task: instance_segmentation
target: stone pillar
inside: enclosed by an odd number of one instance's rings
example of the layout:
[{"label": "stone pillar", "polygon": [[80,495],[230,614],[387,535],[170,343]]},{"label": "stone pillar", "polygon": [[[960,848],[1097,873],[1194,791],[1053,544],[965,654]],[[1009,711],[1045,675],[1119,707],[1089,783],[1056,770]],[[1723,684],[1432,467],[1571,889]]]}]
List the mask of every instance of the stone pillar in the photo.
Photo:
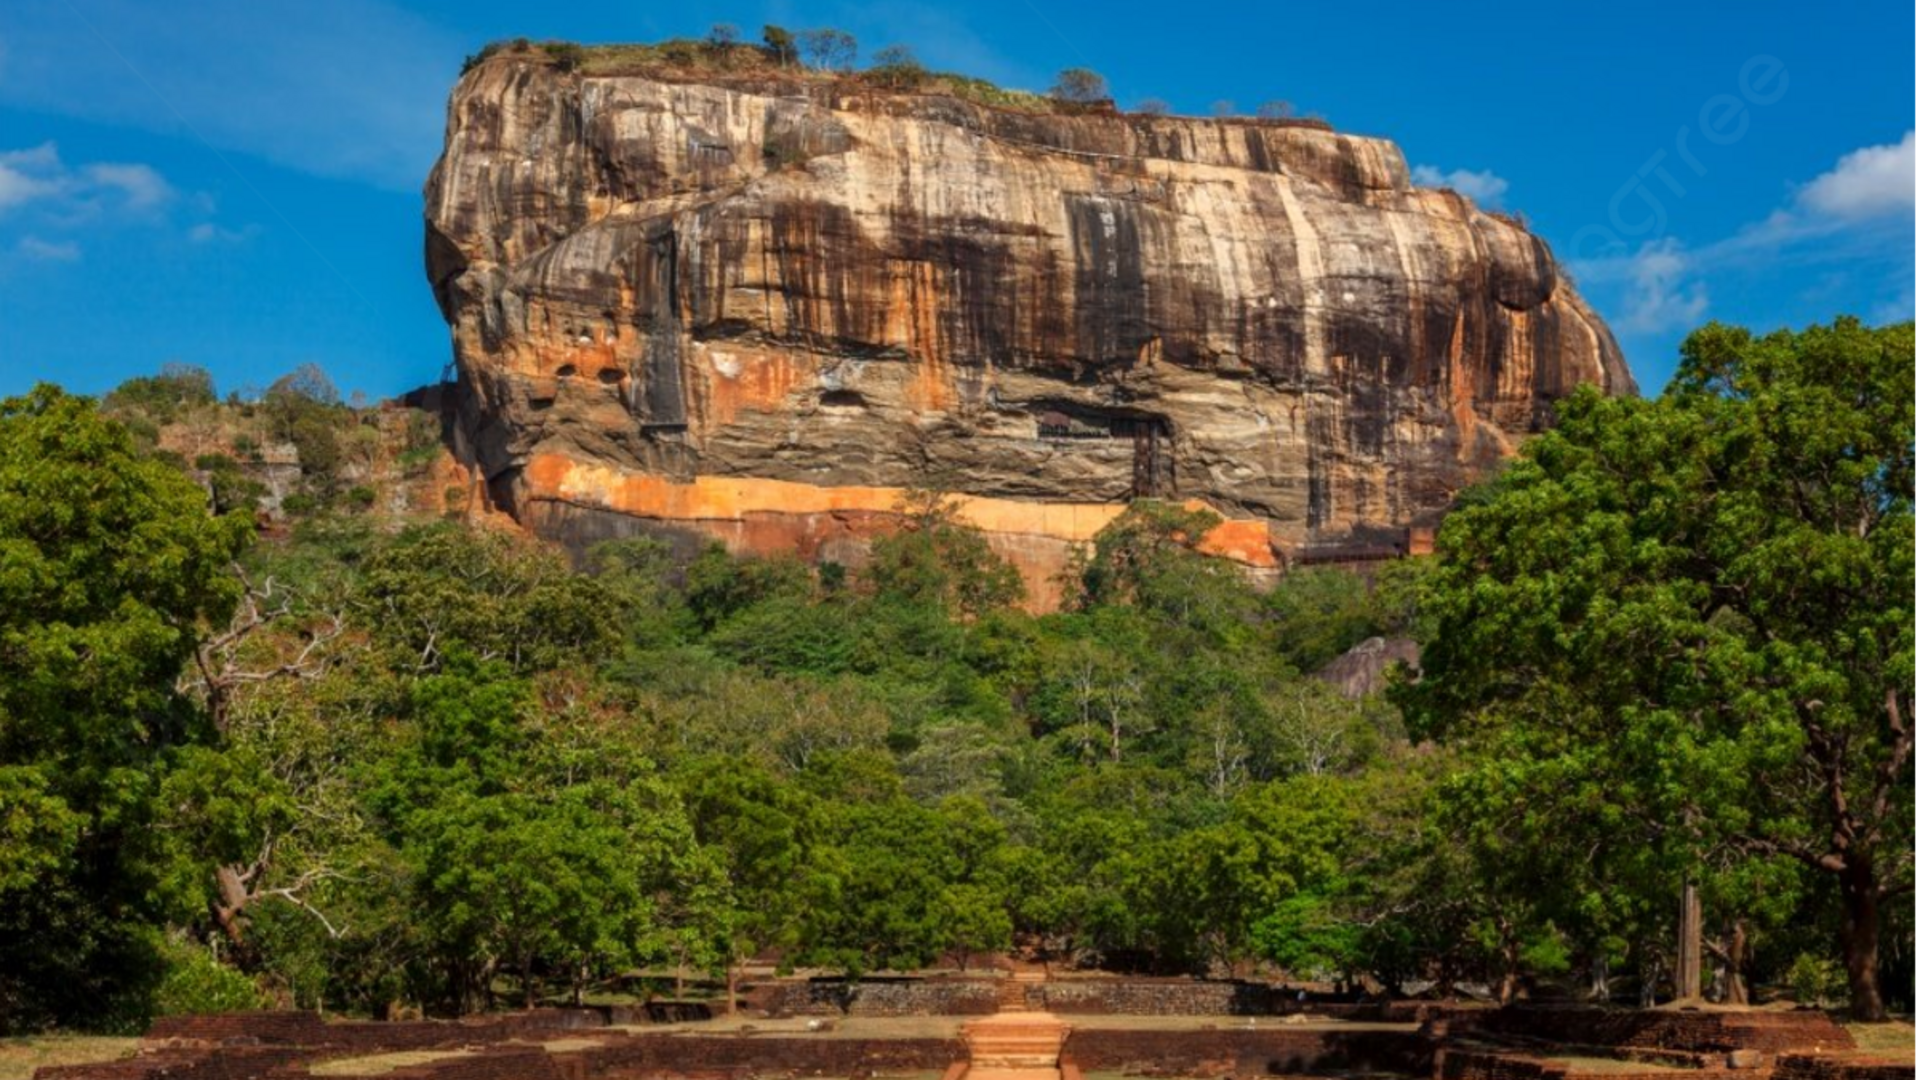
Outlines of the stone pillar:
[{"label": "stone pillar", "polygon": [[1678,952],[1675,965],[1675,997],[1682,999],[1698,999],[1702,992],[1701,908],[1696,885],[1690,880],[1683,885],[1678,940]]}]

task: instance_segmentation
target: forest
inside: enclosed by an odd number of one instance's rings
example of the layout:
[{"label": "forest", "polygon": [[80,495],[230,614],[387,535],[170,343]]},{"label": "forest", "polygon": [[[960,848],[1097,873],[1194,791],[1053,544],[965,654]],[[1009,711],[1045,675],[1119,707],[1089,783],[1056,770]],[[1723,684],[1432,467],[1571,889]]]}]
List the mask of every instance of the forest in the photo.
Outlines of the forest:
[{"label": "forest", "polygon": [[[380,1016],[415,1007],[432,1014],[731,986],[749,960],[847,975],[972,965],[1011,948],[1114,971],[1323,979],[1359,994],[1470,987],[1497,999],[1556,993],[1648,1002],[1673,994],[1682,893],[1697,895],[1713,1000],[1789,997],[1876,1018],[1913,1002],[1913,326],[1840,321],[1766,336],[1712,324],[1688,338],[1674,384],[1651,400],[1578,393],[1500,474],[1461,494],[1431,555],[1368,574],[1300,569],[1264,591],[1193,548],[1210,514],[1139,501],[1082,552],[1057,613],[1023,611],[1019,579],[935,490],[914,493],[862,567],[703,553],[689,561],[645,537],[567,554],[446,498],[436,511],[405,510],[369,477],[381,452],[416,477],[439,448],[437,420],[345,404],[317,370],[221,400],[205,371],[173,366],[92,400],[47,385],[0,404],[0,1029],[136,1029],[157,1013],[274,1005]],[[1324,669],[1374,637],[1418,641],[1422,661],[1390,671],[1385,692],[1350,698]],[[298,476],[272,491],[259,465],[284,444]]]}]

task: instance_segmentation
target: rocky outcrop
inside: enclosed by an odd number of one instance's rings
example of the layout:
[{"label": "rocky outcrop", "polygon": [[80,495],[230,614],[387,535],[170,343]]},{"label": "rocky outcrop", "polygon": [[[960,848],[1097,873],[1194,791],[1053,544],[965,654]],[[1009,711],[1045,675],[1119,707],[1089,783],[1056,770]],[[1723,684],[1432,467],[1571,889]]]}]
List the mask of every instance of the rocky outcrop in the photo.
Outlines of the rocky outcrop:
[{"label": "rocky outcrop", "polygon": [[1391,669],[1397,664],[1403,666],[1411,673],[1418,673],[1421,653],[1417,642],[1408,638],[1371,637],[1359,643],[1315,673],[1316,677],[1334,687],[1345,697],[1356,700],[1383,693],[1388,688]]},{"label": "rocky outcrop", "polygon": [[1541,240],[1450,191],[1415,188],[1393,144],[1293,123],[1003,111],[935,93],[887,94],[846,81],[755,76],[691,83],[660,74],[584,76],[523,52],[480,62],[453,91],[444,153],[426,187],[428,276],[452,332],[463,392],[463,434],[499,502],[536,530],[578,541],[651,529],[852,562],[912,486],[964,493],[964,511],[1038,583],[1134,496],[1204,503],[1228,519],[1210,547],[1251,567],[1275,568],[1317,545],[1389,547],[1549,419],[1553,402],[1581,382],[1629,393],[1633,384],[1606,326],[1576,297]]}]

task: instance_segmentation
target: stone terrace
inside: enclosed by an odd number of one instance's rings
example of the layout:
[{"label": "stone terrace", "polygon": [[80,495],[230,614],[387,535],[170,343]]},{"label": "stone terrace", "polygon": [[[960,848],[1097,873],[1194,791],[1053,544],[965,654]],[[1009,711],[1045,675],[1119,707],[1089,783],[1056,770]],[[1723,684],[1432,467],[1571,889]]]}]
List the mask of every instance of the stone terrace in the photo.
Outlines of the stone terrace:
[{"label": "stone terrace", "polygon": [[[309,1080],[314,1077],[384,1076],[387,1080],[746,1080],[751,1077],[965,1076],[970,1063],[981,1080],[1047,1041],[1041,1073],[1073,1080],[1087,1073],[1230,1077],[1355,1071],[1447,1080],[1892,1080],[1913,1075],[1913,1064],[1860,1055],[1845,1031],[1819,1012],[1628,1011],[1570,1007],[1488,1010],[1424,1003],[1425,1023],[1353,1022],[1320,1016],[1252,1014],[1259,999],[1242,984],[1105,980],[894,980],[832,995],[824,984],[793,983],[765,1000],[793,1014],[834,1011],[844,1019],[642,1024],[649,1009],[551,1009],[449,1022],[329,1022],[309,1013],[266,1012],[171,1018],[154,1025],[136,1058],[108,1063],[42,1068],[36,1080]],[[1291,996],[1274,993],[1264,1000],[1270,1009],[1299,1008]],[[1239,1015],[1199,1012],[1203,1007],[1244,1009]],[[651,1009],[657,1019],[684,1010]]]}]

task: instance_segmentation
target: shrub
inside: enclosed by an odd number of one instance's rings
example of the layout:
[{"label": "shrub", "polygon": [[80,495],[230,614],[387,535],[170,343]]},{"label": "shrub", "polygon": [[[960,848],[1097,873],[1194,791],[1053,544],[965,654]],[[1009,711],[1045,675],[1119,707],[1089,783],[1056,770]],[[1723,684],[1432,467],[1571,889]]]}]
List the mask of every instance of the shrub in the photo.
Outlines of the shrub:
[{"label": "shrub", "polygon": [[550,41],[541,44],[541,48],[552,61],[557,69],[563,72],[571,72],[576,70],[585,62],[586,50],[578,43],[562,41]]},{"label": "shrub", "polygon": [[702,47],[699,43],[685,39],[677,39],[661,43],[658,48],[660,57],[671,64],[684,66],[699,63]]},{"label": "shrub", "polygon": [[[495,55],[507,50],[519,43],[497,40],[488,43],[475,53],[468,55],[463,61],[460,72],[463,76],[483,62]],[[520,43],[525,41],[521,38]]]},{"label": "shrub", "polygon": [[372,507],[376,500],[377,494],[374,488],[366,485],[356,485],[346,493],[346,499],[350,506],[363,510]]},{"label": "shrub", "polygon": [[290,436],[299,458],[302,474],[323,489],[330,489],[342,462],[342,453],[334,428],[318,417],[302,417],[294,423]]},{"label": "shrub", "polygon": [[311,495],[300,493],[293,493],[281,500],[281,510],[289,515],[305,515],[319,508],[319,501]]},{"label": "shrub", "polygon": [[1161,99],[1152,97],[1141,100],[1135,107],[1135,113],[1152,116],[1165,116],[1170,114],[1171,108],[1167,102]]},{"label": "shrub", "polygon": [[106,409],[116,411],[136,410],[144,413],[158,424],[172,423],[185,410],[214,403],[217,399],[211,374],[203,367],[175,362],[164,363],[157,375],[136,377],[125,381],[108,394],[102,403]]},{"label": "shrub", "polygon": [[706,40],[708,48],[717,53],[725,53],[738,44],[740,37],[740,29],[733,23],[716,23],[710,28]]},{"label": "shrub", "polygon": [[1840,964],[1831,958],[1801,952],[1795,959],[1786,974],[1786,981],[1798,1003],[1805,1006],[1822,1006],[1841,999],[1845,996],[1847,988],[1846,974]]},{"label": "shrub", "polygon": [[897,44],[881,48],[874,56],[874,65],[867,73],[879,84],[893,89],[904,90],[918,87],[926,78],[928,73],[909,47]]},{"label": "shrub", "polygon": [[168,967],[155,993],[155,1010],[158,1015],[228,1012],[264,1008],[270,1003],[247,976],[221,963],[209,950],[189,942],[170,942],[162,952]]},{"label": "shrub", "polygon": [[1058,101],[1078,104],[1091,104],[1107,100],[1110,96],[1107,82],[1104,77],[1090,69],[1077,67],[1061,70],[1049,94]]},{"label": "shrub", "polygon": [[1284,100],[1270,100],[1260,104],[1256,110],[1256,116],[1262,119],[1288,119],[1294,117],[1294,108],[1292,104]]},{"label": "shrub", "polygon": [[236,468],[214,471],[208,475],[208,487],[215,514],[224,514],[237,510],[251,511],[257,507],[259,498],[266,494],[267,490],[264,484],[247,476]]}]

